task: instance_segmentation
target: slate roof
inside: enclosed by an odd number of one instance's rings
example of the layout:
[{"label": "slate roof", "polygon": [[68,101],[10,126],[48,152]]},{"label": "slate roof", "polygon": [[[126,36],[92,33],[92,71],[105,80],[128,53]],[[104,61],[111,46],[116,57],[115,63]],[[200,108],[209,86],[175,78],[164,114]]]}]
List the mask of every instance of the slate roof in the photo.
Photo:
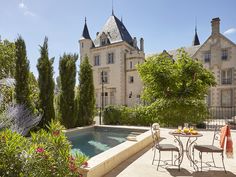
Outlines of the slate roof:
[{"label": "slate roof", "polygon": [[86,21],[85,22],[85,23],[83,31],[81,38],[82,39],[91,39],[88,29]]},{"label": "slate roof", "polygon": [[106,23],[105,24],[102,29],[97,36],[94,42],[95,47],[99,47],[100,45],[100,37],[104,32],[108,37],[108,39],[110,44],[118,42],[125,41],[130,44],[132,44],[132,40],[133,41],[131,36],[122,22],[113,14],[108,18],[108,19]]},{"label": "slate roof", "polygon": [[[148,54],[147,53],[146,58],[161,54],[161,53],[165,53],[170,55],[170,57],[171,57],[175,60],[177,60],[178,49],[181,49],[179,48],[177,49],[171,50],[168,51],[164,50],[163,51],[159,53]],[[191,57],[195,54],[202,45],[198,45],[196,46],[186,47],[182,47]]]},{"label": "slate roof", "polygon": [[[198,45],[194,46],[188,47],[183,47],[184,50],[192,57],[198,50],[201,46],[202,45]],[[178,49],[173,50],[167,51],[169,55],[170,54],[173,58],[175,61],[177,59]]]},{"label": "slate roof", "polygon": [[197,29],[195,27],[195,33],[193,41],[193,45],[192,43],[193,46],[200,45],[200,43],[197,32]]}]

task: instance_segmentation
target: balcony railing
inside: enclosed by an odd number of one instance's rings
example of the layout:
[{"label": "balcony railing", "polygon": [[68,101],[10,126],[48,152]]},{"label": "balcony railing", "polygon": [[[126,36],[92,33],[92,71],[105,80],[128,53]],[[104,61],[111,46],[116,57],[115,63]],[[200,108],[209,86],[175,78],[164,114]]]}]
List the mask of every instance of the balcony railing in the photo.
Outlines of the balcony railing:
[{"label": "balcony railing", "polygon": [[209,115],[208,119],[206,121],[206,128],[214,128],[216,125],[220,127],[226,125],[224,124],[229,124],[232,129],[236,129],[236,107],[234,106],[230,107],[208,107]]}]

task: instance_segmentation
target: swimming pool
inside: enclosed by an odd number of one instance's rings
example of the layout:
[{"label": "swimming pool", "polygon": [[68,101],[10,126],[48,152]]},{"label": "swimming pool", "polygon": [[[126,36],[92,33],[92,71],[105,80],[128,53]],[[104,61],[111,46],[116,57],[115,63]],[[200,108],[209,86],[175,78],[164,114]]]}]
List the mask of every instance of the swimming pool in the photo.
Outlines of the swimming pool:
[{"label": "swimming pool", "polygon": [[127,130],[121,129],[101,128],[95,127],[97,128],[91,129],[89,130],[84,132],[78,133],[78,135],[70,137],[69,140],[71,141],[72,145],[72,153],[78,152],[82,152],[90,158],[111,148],[126,141],[128,136],[136,134],[140,134],[144,132],[142,131]]},{"label": "swimming pool", "polygon": [[69,140],[72,142],[74,152],[79,150],[85,154],[90,157],[88,161],[88,167],[80,167],[80,172],[83,176],[88,177],[102,177],[111,170],[116,167],[125,160],[129,158],[133,155],[152,143],[152,139],[150,129],[149,127],[123,126],[98,125],[100,126],[76,127],[78,128],[69,129],[64,131]]}]

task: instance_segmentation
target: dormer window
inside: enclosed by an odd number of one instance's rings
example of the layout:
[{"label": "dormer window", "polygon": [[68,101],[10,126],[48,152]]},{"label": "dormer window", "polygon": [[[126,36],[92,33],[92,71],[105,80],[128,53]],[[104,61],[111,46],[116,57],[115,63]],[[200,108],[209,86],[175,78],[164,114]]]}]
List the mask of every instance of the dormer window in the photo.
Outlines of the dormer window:
[{"label": "dormer window", "polygon": [[101,36],[100,37],[100,42],[101,46],[108,44],[108,39],[107,35],[103,32]]},{"label": "dormer window", "polygon": [[106,45],[106,39],[101,39],[101,45]]}]

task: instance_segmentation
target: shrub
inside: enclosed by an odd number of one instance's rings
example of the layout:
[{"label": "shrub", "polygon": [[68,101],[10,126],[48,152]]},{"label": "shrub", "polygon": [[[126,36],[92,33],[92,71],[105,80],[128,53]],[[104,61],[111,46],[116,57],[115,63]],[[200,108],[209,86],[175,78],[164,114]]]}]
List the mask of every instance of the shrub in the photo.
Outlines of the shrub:
[{"label": "shrub", "polygon": [[149,107],[140,106],[132,108],[127,107],[123,106],[115,106],[111,105],[106,107],[105,106],[104,115],[104,119],[103,117],[104,124],[119,125],[131,125],[148,126],[154,122],[158,121],[158,118],[150,111]]},{"label": "shrub", "polygon": [[25,160],[22,155],[30,144],[29,140],[17,133],[10,130],[5,130],[0,133],[0,176],[18,176],[23,173],[23,168],[25,161]]},{"label": "shrub", "polygon": [[5,130],[0,133],[0,176],[27,176],[33,177],[40,176],[51,177],[58,176],[62,177],[67,176],[80,176],[79,168],[83,163],[87,161],[87,156],[78,153],[72,156],[71,151],[71,145],[62,131],[62,126],[57,122],[53,122],[47,127],[48,131],[41,129],[39,132],[31,134],[31,139],[28,139],[20,135],[9,130]]}]

